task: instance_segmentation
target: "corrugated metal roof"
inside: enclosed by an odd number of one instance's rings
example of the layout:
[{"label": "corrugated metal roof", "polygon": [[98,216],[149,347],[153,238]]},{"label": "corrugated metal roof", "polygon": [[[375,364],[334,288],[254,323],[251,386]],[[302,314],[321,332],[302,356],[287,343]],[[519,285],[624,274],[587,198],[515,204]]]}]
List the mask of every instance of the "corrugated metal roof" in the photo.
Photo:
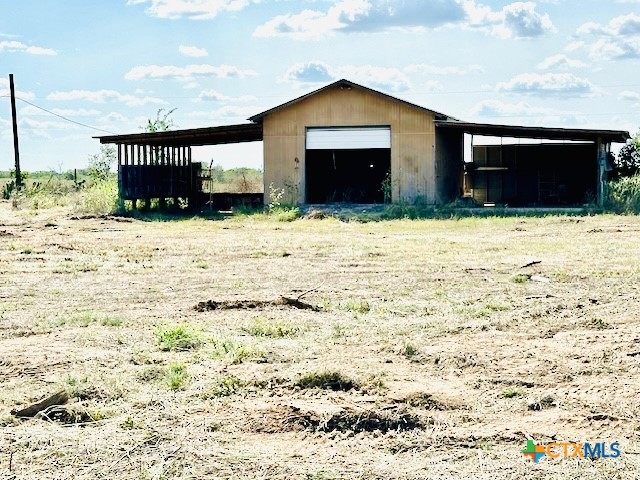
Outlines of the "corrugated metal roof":
[{"label": "corrugated metal roof", "polygon": [[445,128],[461,130],[465,133],[501,137],[530,138],[540,139],[559,140],[585,140],[594,141],[599,138],[606,142],[624,143],[630,136],[629,131],[613,130],[585,129],[575,129],[521,126],[509,125],[500,125],[455,121],[436,121],[435,123],[437,128]]},{"label": "corrugated metal roof", "polygon": [[321,92],[334,88],[348,89],[353,88],[362,90],[387,98],[392,101],[401,103],[408,106],[434,115],[437,119],[446,120],[455,120],[454,118],[442,113],[434,111],[373,89],[360,85],[345,79],[341,79],[328,85],[265,111],[251,117],[247,120],[258,123],[266,116],[289,107],[306,99]]},{"label": "corrugated metal roof", "polygon": [[253,123],[180,130],[152,133],[142,133],[95,137],[103,144],[115,143],[120,144],[153,145],[176,146],[198,146],[261,141],[263,137],[262,125]]}]

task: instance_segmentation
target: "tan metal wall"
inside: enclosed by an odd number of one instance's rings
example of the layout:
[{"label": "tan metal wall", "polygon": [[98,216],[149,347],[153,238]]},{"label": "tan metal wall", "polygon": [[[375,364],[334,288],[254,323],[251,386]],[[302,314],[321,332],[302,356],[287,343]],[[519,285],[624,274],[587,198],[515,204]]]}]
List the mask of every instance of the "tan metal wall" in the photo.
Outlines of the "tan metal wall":
[{"label": "tan metal wall", "polygon": [[265,203],[269,203],[270,185],[286,191],[286,202],[305,203],[305,135],[307,127],[387,125],[391,126],[391,164],[393,191],[392,198],[394,202],[401,200],[411,202],[419,198],[433,204],[436,199],[435,160],[435,128],[433,115],[381,96],[363,90],[334,88],[319,93],[287,108],[273,113],[264,118],[264,165]]}]

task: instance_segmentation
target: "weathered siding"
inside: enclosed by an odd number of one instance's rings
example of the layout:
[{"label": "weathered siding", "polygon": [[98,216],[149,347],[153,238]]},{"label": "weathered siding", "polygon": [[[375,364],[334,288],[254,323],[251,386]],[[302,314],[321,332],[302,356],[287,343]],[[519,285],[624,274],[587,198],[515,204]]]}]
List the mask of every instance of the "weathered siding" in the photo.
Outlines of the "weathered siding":
[{"label": "weathered siding", "polygon": [[436,175],[437,195],[436,199],[438,204],[446,204],[454,201],[462,195],[464,170],[463,165],[463,132],[452,130],[441,129],[436,138]]},{"label": "weathered siding", "polygon": [[372,93],[354,88],[344,89],[338,87],[318,93],[295,104],[266,116],[263,121],[265,202],[269,203],[269,189],[271,184],[278,189],[284,188],[287,193],[287,201],[305,203],[305,136],[307,127],[387,125],[391,127],[391,164],[393,191],[392,201],[413,201],[419,197],[430,203],[436,202],[435,151],[435,128],[432,114]]}]

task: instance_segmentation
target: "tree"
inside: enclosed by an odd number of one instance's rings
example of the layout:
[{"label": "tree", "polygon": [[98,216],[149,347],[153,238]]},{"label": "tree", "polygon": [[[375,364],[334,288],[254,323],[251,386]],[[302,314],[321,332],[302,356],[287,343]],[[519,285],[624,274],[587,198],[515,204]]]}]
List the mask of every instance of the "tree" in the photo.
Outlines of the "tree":
[{"label": "tree", "polygon": [[115,161],[116,157],[116,151],[114,146],[110,145],[101,145],[99,154],[89,155],[89,165],[87,169],[87,173],[94,182],[103,182],[109,177],[111,166]]},{"label": "tree", "polygon": [[633,138],[626,143],[620,150],[614,161],[614,177],[628,177],[640,174],[640,129]]},{"label": "tree", "polygon": [[145,127],[140,127],[149,133],[165,132],[170,130],[176,126],[172,118],[168,118],[175,112],[176,108],[166,111],[163,107],[157,111],[155,120],[148,119]]}]

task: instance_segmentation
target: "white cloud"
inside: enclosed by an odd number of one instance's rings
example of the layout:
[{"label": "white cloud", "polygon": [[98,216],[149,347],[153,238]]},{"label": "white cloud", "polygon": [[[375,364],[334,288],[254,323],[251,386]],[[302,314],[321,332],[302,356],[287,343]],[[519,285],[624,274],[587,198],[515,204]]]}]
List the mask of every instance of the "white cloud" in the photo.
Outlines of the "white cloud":
[{"label": "white cloud", "polygon": [[[95,117],[101,114],[101,112],[97,110],[93,109],[86,109],[82,108],[78,109],[62,109],[54,108],[50,111],[56,114],[67,117]],[[41,110],[30,105],[20,109],[20,115],[42,116],[47,114]]]},{"label": "white cloud", "polygon": [[616,17],[609,21],[606,25],[593,22],[589,22],[582,25],[577,29],[577,34],[580,35],[594,34],[612,36],[629,36],[640,35],[640,15],[631,12],[630,14]]},{"label": "white cloud", "polygon": [[364,84],[372,88],[396,92],[408,90],[411,84],[405,73],[398,69],[368,65],[352,65],[332,66],[319,61],[309,61],[311,62],[294,64],[285,73],[283,79],[286,82],[302,84],[327,83],[342,78],[346,78],[355,82]]},{"label": "white cloud", "polygon": [[339,77],[353,79],[356,83],[361,83],[375,89],[385,90],[394,92],[407,91],[410,87],[410,82],[406,75],[401,71],[395,68],[390,68],[367,65],[358,66],[350,65],[346,65],[337,67],[336,71]]},{"label": "white cloud", "polygon": [[580,61],[581,60],[572,59],[563,54],[557,54],[548,57],[538,64],[537,68],[542,70],[555,69],[561,69],[565,70],[579,68],[583,68],[587,66],[584,62]]},{"label": "white cloud", "polygon": [[628,101],[640,101],[640,93],[636,92],[628,91],[623,91],[619,96],[620,101],[621,100]]},{"label": "white cloud", "polygon": [[424,87],[427,92],[440,92],[444,90],[444,87],[440,81],[434,80],[430,80],[430,81],[425,82]]},{"label": "white cloud", "polygon": [[484,69],[479,65],[470,65],[465,67],[449,66],[440,66],[429,64],[411,64],[404,68],[405,72],[413,74],[432,75],[464,75],[476,72],[483,73]]},{"label": "white cloud", "polygon": [[20,132],[31,136],[49,139],[55,138],[54,137],[51,132],[55,131],[59,132],[64,131],[71,131],[78,130],[82,127],[60,120],[39,120],[26,116],[19,119],[18,123]]},{"label": "white cloud", "polygon": [[86,90],[73,90],[65,92],[52,92],[47,97],[48,100],[59,101],[85,101],[95,103],[120,102],[130,106],[140,106],[148,104],[163,104],[167,102],[157,98],[145,96],[141,97],[122,93],[112,90],[98,90],[94,91]]},{"label": "white cloud", "polygon": [[18,41],[0,41],[0,54],[4,51],[13,52],[22,52],[33,55],[49,56],[53,56],[58,55],[56,51],[51,49],[35,46],[30,46]]},{"label": "white cloud", "polygon": [[541,14],[536,11],[536,4],[532,2],[516,2],[506,5],[499,11],[493,11],[490,7],[477,3],[473,0],[465,0],[465,6],[469,19],[468,26],[485,31],[499,38],[505,39],[514,38],[532,38],[541,36],[547,33],[555,32],[556,30],[548,14]]},{"label": "white cloud", "polygon": [[106,115],[99,118],[100,123],[114,124],[118,123],[119,124],[130,122],[128,118],[120,113],[116,112],[111,112]]},{"label": "white cloud", "polygon": [[615,60],[636,59],[640,59],[640,38],[635,39],[613,38],[601,38],[592,45],[590,46],[589,51],[590,57],[595,60]]},{"label": "white cloud", "polygon": [[225,102],[244,102],[253,101],[257,100],[255,96],[245,95],[237,97],[231,97],[220,93],[215,90],[202,90],[197,98],[202,101]]},{"label": "white cloud", "polygon": [[210,19],[216,17],[219,13],[227,11],[240,11],[249,4],[249,0],[128,0],[127,5],[150,4],[146,10],[147,14],[155,17],[172,19],[185,18],[199,20]]},{"label": "white cloud", "polygon": [[327,13],[318,11],[309,10],[305,10],[298,14],[291,14],[279,15],[259,26],[254,30],[253,35],[257,37],[288,37],[296,40],[319,39],[331,34],[340,28],[341,26],[337,16],[331,16]]},{"label": "white cloud", "polygon": [[377,32],[399,29],[405,30],[435,28],[457,25],[463,27],[479,29],[502,38],[533,38],[556,30],[548,14],[537,13],[535,2],[513,2],[496,11],[473,0],[401,0],[397,1],[385,0],[339,0],[326,10],[315,10],[307,9],[298,13],[289,13],[275,17],[255,29],[254,36],[261,37],[286,37],[298,40],[320,39],[338,32]]},{"label": "white cloud", "polygon": [[587,44],[583,41],[574,41],[570,43],[563,49],[567,52],[574,52],[584,48]]},{"label": "white cloud", "polygon": [[190,80],[196,77],[204,77],[208,76],[222,78],[240,78],[257,75],[256,71],[250,70],[242,70],[234,66],[225,65],[215,66],[207,64],[201,64],[197,65],[189,65],[184,67],[169,65],[165,66],[153,65],[136,66],[125,74],[125,79],[130,80],[155,79],[167,79]]},{"label": "white cloud", "polygon": [[526,73],[515,76],[507,82],[498,83],[496,87],[497,91],[535,96],[560,97],[585,96],[593,92],[593,86],[588,80],[580,78],[570,73],[550,73],[544,74]]},{"label": "white cloud", "polygon": [[206,49],[194,46],[190,46],[180,45],[178,49],[180,53],[186,56],[193,57],[205,57],[209,55]]},{"label": "white cloud", "polygon": [[366,1],[353,0],[341,2],[341,10],[339,19],[343,25],[341,29],[347,31],[381,31],[391,28],[413,28],[417,27],[432,28],[463,21],[466,15],[465,11],[460,1],[456,0],[431,0],[427,2],[423,0],[403,0],[399,1],[381,0],[372,0]]},{"label": "white cloud", "polygon": [[[10,95],[10,84],[8,79],[0,77],[0,96],[6,96]],[[31,100],[35,99],[35,93],[31,92],[16,90],[15,94],[17,98],[21,98],[27,100]]]},{"label": "white cloud", "polygon": [[433,28],[463,21],[465,17],[464,9],[460,0],[430,0],[426,6],[423,0],[403,0],[399,1],[381,0],[340,0],[325,11],[312,10],[308,9],[296,14],[278,15],[255,29],[254,36],[261,37],[287,37],[299,40],[312,39],[319,39],[336,32],[377,32],[392,29]]},{"label": "white cloud", "polygon": [[475,105],[472,109],[471,114],[479,117],[497,119],[503,118],[522,119],[526,123],[532,124],[534,123],[546,125],[554,124],[567,125],[572,125],[583,124],[587,122],[586,117],[579,113],[568,111],[563,111],[542,107],[533,106],[527,102],[509,103],[496,100],[485,100]]},{"label": "white cloud", "polygon": [[305,83],[327,83],[335,80],[338,78],[332,67],[324,62],[316,61],[312,61],[304,63],[299,63],[292,65],[285,73],[283,81]]},{"label": "white cloud", "polygon": [[218,109],[203,111],[194,111],[187,114],[191,118],[196,119],[200,122],[206,122],[210,124],[222,124],[237,123],[244,122],[249,117],[264,109],[258,108],[254,106],[225,106]]},{"label": "white cloud", "polygon": [[477,104],[473,107],[472,112],[475,115],[486,117],[495,117],[524,116],[532,114],[540,114],[547,113],[547,109],[532,107],[528,102],[508,103],[497,100],[486,100]]},{"label": "white cloud", "polygon": [[595,60],[613,60],[636,59],[640,59],[640,15],[631,12],[630,14],[616,17],[612,19],[606,24],[602,24],[594,22],[589,22],[582,25],[577,29],[577,35],[591,35],[600,38],[589,46],[590,57]]}]

